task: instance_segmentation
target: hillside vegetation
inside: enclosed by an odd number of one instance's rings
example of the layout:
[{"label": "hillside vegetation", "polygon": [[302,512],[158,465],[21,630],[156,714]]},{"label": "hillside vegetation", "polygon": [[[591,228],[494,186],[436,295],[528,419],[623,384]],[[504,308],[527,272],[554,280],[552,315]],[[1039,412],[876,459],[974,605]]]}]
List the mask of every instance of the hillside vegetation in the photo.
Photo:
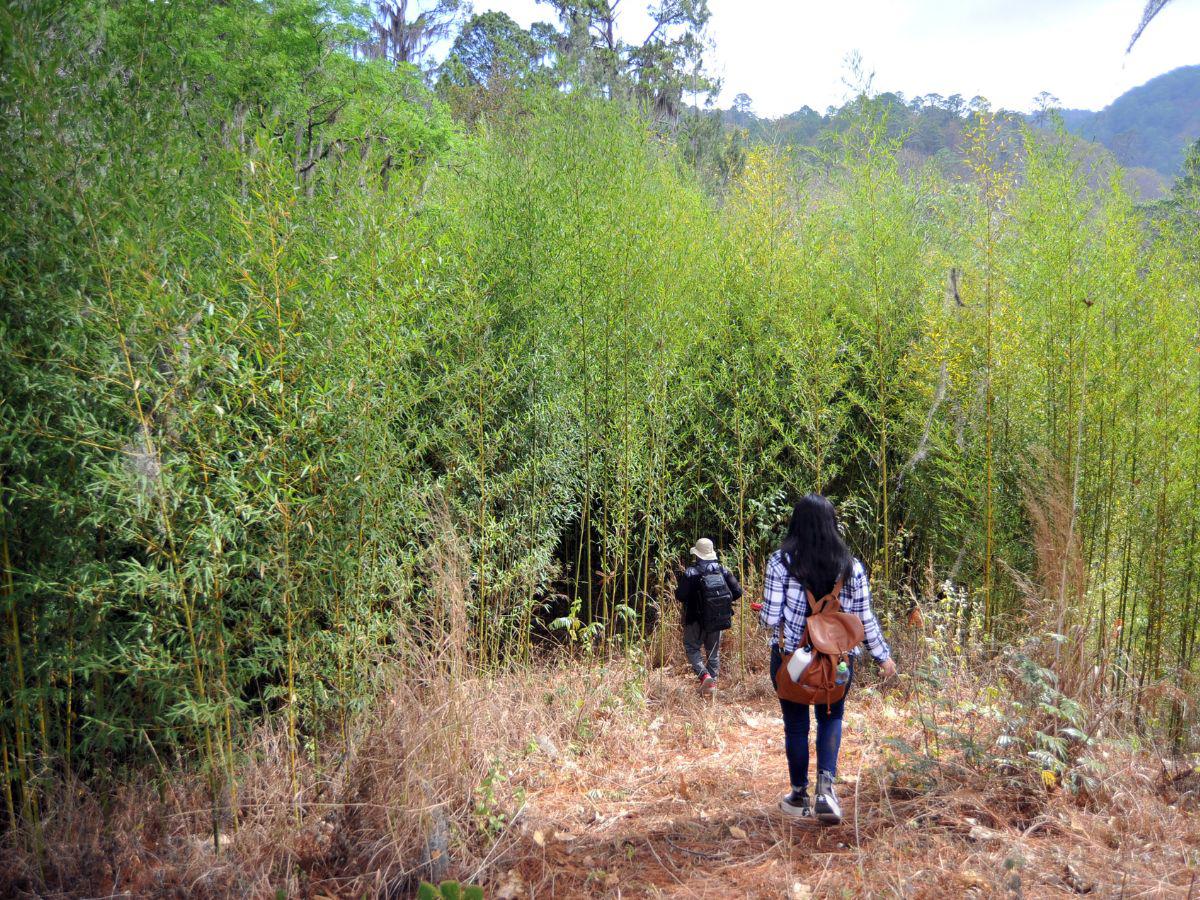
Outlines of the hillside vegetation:
[{"label": "hillside vegetation", "polygon": [[[433,80],[373,39],[364,11],[307,0],[112,5],[90,1],[6,7],[0,127],[10,150],[0,170],[0,565],[0,759],[4,789],[2,892],[255,894],[405,894],[426,874],[498,883],[532,781],[508,764],[521,752],[582,755],[622,707],[640,726],[676,631],[670,593],[678,561],[697,535],[711,535],[753,596],[792,500],[813,489],[836,500],[849,544],[869,568],[883,627],[909,641],[899,654],[922,737],[893,747],[915,793],[999,778],[1008,793],[1093,810],[1124,802],[1103,753],[1161,754],[1163,787],[1185,796],[1200,725],[1195,703],[1200,659],[1200,152],[1149,222],[1115,172],[1102,179],[1063,133],[1016,126],[980,107],[970,115],[950,171],[907,158],[888,97],[857,96],[819,154],[707,141],[677,101],[697,84],[694,38],[703,3],[638,47],[609,47],[572,3],[520,67],[502,42],[480,78]],[[736,670],[758,672],[761,639],[744,608],[728,638]],[[1196,876],[1194,848],[1172,844],[1171,889]],[[958,728],[964,702],[987,708],[989,729]],[[1044,828],[1030,804],[1021,828]],[[580,774],[579,791],[606,790]]]},{"label": "hillside vegetation", "polygon": [[1175,69],[1123,94],[1101,111],[1066,110],[1063,114],[1068,129],[1086,139],[1100,143],[1110,150],[1121,165],[1132,168],[1141,167],[1152,169],[1171,179],[1180,173],[1188,147],[1200,137],[1200,66],[1188,66]]},{"label": "hillside vegetation", "polygon": [[[1076,152],[1108,177],[1116,164],[1125,169],[1128,187],[1137,199],[1155,200],[1168,193],[1170,182],[1180,175],[1188,148],[1200,137],[1200,65],[1175,69],[1125,93],[1103,110],[1054,109],[1054,98],[1045,97],[1046,109],[1031,115],[1009,112],[998,113],[1013,141],[1027,122],[1053,133],[1058,122],[1081,141]],[[885,93],[876,98],[888,106],[889,135],[903,140],[903,154],[914,165],[932,161],[948,174],[964,175],[963,154],[974,111],[986,107],[986,99],[932,94],[907,98],[903,94]],[[793,148],[819,148],[848,122],[854,105],[821,113],[808,107],[776,119],[756,117],[751,109],[752,99],[744,96],[733,108],[721,114],[727,128],[744,130],[747,141]]]}]

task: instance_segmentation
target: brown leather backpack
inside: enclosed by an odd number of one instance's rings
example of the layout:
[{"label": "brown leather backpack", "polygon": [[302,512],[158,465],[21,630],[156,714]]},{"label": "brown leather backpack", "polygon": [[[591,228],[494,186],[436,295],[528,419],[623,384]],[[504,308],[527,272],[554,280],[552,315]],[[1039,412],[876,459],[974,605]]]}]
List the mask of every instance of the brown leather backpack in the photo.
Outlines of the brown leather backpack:
[{"label": "brown leather backpack", "polygon": [[811,643],[814,657],[798,682],[793,682],[786,669],[791,655],[784,652],[785,627],[781,618],[779,645],[783,663],[779,668],[776,677],[777,694],[780,698],[807,705],[830,705],[841,700],[846,694],[848,683],[836,684],[836,670],[839,663],[847,660],[850,651],[864,640],[863,624],[857,615],[842,612],[840,599],[844,580],[839,578],[830,593],[816,602],[806,586],[805,591],[810,611],[797,650]]}]

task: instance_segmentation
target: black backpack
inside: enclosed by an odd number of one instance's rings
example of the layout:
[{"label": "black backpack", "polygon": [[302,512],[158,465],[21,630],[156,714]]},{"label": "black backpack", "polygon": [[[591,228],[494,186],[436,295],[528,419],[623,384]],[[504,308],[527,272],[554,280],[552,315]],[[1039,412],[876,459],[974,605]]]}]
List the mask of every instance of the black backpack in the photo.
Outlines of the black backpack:
[{"label": "black backpack", "polygon": [[732,627],[733,596],[722,569],[718,564],[709,563],[697,568],[700,576],[701,618],[705,631],[722,631]]}]

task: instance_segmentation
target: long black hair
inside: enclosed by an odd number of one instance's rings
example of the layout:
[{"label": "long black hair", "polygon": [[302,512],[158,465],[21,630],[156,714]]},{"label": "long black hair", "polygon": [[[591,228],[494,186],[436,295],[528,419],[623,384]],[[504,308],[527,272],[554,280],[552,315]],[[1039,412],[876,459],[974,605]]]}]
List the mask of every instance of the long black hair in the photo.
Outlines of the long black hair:
[{"label": "long black hair", "polygon": [[822,495],[810,492],[795,504],[786,535],[780,547],[784,563],[793,577],[811,591],[816,598],[821,598],[831,591],[839,577],[849,578],[853,559],[837,528],[836,511],[831,502]]}]

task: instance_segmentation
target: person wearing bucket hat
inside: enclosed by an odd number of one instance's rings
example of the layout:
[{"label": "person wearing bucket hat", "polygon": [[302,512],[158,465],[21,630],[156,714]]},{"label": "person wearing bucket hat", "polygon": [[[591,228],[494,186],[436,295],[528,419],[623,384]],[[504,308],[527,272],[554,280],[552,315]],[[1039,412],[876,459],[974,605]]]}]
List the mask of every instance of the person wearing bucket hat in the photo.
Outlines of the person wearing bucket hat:
[{"label": "person wearing bucket hat", "polygon": [[743,590],[736,577],[720,563],[712,541],[707,538],[699,538],[690,551],[696,562],[684,571],[676,590],[676,599],[682,604],[683,644],[687,658],[700,682],[700,691],[705,694],[713,694],[719,674],[721,632],[731,626],[732,604],[742,596]]}]

